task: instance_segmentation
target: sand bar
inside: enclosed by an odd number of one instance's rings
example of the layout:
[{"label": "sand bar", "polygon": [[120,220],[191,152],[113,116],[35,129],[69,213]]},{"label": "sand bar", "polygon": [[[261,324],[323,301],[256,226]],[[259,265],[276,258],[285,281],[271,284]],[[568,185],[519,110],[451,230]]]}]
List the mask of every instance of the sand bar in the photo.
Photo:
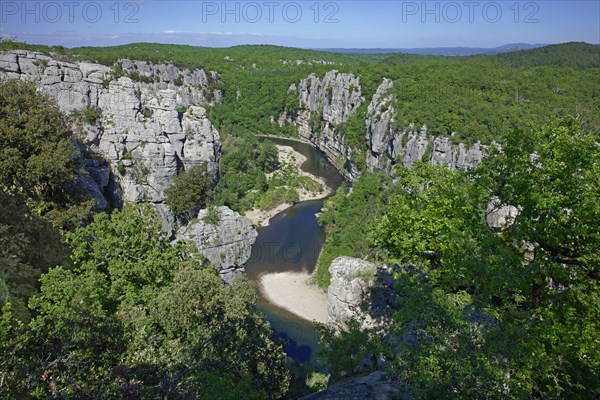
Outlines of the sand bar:
[{"label": "sand bar", "polygon": [[294,314],[299,317],[308,321],[315,321],[321,323],[327,323],[327,295],[322,289],[311,283],[312,274],[297,272],[282,272],[262,275],[260,282],[260,291],[268,301]]}]

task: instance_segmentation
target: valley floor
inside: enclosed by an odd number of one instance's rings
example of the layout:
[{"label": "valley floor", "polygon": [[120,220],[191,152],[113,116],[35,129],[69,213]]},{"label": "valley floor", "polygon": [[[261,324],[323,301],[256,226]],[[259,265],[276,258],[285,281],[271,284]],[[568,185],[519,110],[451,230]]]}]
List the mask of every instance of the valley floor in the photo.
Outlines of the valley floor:
[{"label": "valley floor", "polygon": [[290,312],[305,320],[323,323],[327,323],[327,295],[323,290],[311,282],[312,275],[307,273],[291,272],[283,272],[263,275],[260,281],[260,289],[267,300],[273,304]]},{"label": "valley floor", "polygon": [[[259,289],[266,299],[272,304],[288,311],[305,320],[327,323],[327,295],[322,289],[312,283],[312,275],[304,272],[281,272],[261,275]],[[320,184],[325,189],[320,192],[312,192],[302,189],[298,189],[299,201],[316,200],[327,196],[332,192],[323,179],[303,171],[300,166],[306,161],[306,157],[289,146],[276,145],[279,152],[279,161],[281,165],[294,165],[299,176],[307,176]],[[293,204],[283,203],[269,210],[254,209],[244,214],[257,226],[267,226],[272,217],[290,207]]]},{"label": "valley floor", "polygon": [[[327,196],[332,192],[323,179],[302,170],[301,165],[306,161],[306,157],[289,146],[280,145],[276,145],[279,152],[279,161],[281,165],[294,165],[299,176],[306,176],[312,179],[321,185],[325,189],[321,192],[313,192],[302,189],[298,189],[299,201],[316,200]],[[269,225],[269,219],[293,205],[289,203],[282,203],[273,208],[266,210],[256,208],[245,213],[245,217],[251,220],[254,225],[258,227]]]}]

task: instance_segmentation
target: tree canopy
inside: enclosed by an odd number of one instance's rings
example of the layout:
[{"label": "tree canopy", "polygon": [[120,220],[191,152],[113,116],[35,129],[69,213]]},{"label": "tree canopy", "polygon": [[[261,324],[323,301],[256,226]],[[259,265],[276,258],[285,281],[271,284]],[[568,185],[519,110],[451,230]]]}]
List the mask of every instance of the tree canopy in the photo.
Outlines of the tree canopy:
[{"label": "tree canopy", "polygon": [[206,162],[193,166],[187,170],[181,172],[174,180],[173,184],[165,190],[166,197],[165,202],[174,214],[189,219],[193,218],[200,208],[206,205],[212,194],[212,189],[214,180],[214,176],[208,172]]},{"label": "tree canopy", "polygon": [[[81,167],[81,160],[73,144],[73,139],[65,118],[56,105],[47,96],[37,92],[34,84],[29,82],[9,81],[0,85],[0,280],[8,287],[9,299],[13,304],[13,311],[20,319],[28,319],[28,313],[25,305],[29,296],[34,293],[39,275],[55,265],[66,261],[68,252],[61,239],[61,233],[75,228],[88,217],[95,202],[84,196],[75,184],[77,176],[85,173]],[[0,299],[0,305],[6,302]]]},{"label": "tree canopy", "polygon": [[[600,186],[599,182],[600,150],[594,136],[584,132],[576,119],[569,118],[554,121],[544,126],[511,133],[501,151],[492,152],[480,168],[472,171],[451,171],[444,166],[416,165],[412,170],[397,167],[397,182],[391,186],[389,198],[378,206],[383,208],[368,229],[369,234],[363,254],[375,261],[403,265],[395,277],[403,305],[395,311],[388,338],[378,345],[388,346],[380,352],[390,363],[388,374],[409,384],[415,398],[441,398],[458,396],[464,398],[595,398],[600,392],[600,349],[599,246]],[[343,241],[356,226],[339,217],[369,204],[368,199],[351,204],[361,198],[354,192],[328,201],[322,219],[328,230],[328,244]],[[486,223],[486,211],[493,196],[497,207],[514,206],[519,214],[507,226],[492,228]],[[360,181],[373,179],[366,175]]]},{"label": "tree canopy", "polygon": [[0,392],[5,398],[117,398],[205,398],[226,386],[232,398],[279,398],[287,391],[289,380],[285,356],[263,316],[257,312],[254,287],[242,278],[231,285],[225,285],[211,268],[200,268],[199,256],[184,245],[172,246],[161,232],[156,212],[148,206],[127,206],[121,211],[114,211],[111,215],[97,214],[92,223],[68,235],[68,240],[73,250],[73,269],[57,266],[41,277],[41,291],[29,303],[37,315],[27,326],[13,319],[9,303],[4,307],[0,324],[1,377]]}]

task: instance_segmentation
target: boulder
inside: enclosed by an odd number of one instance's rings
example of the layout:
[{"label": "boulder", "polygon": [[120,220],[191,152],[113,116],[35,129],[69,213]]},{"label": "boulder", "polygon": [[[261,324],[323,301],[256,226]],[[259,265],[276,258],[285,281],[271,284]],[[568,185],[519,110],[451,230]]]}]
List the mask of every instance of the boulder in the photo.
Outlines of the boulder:
[{"label": "boulder", "polygon": [[251,248],[258,235],[250,220],[233,211],[227,207],[216,207],[215,210],[218,215],[218,221],[208,221],[207,217],[209,213],[208,209],[201,210],[196,218],[186,226],[181,227],[177,233],[177,240],[189,240],[193,242],[200,253],[204,255],[208,261],[217,268],[223,280],[230,282],[239,274],[243,272],[243,266],[251,256]]},{"label": "boulder", "polygon": [[393,308],[399,306],[399,299],[394,290],[396,283],[393,277],[393,268],[385,266],[379,266],[367,261],[350,257],[339,257],[333,260],[329,268],[331,279],[327,294],[328,324],[337,327],[344,327],[349,319],[353,318],[360,322],[362,329],[376,328],[386,325],[390,320]]}]

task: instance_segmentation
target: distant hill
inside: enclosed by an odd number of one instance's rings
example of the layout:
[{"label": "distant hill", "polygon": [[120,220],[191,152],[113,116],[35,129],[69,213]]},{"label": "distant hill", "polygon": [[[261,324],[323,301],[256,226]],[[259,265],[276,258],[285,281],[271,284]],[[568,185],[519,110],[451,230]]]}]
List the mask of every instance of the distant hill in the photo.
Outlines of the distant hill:
[{"label": "distant hill", "polygon": [[340,48],[318,49],[321,50],[339,53],[354,54],[378,54],[401,53],[424,55],[451,56],[463,56],[478,55],[482,54],[491,55],[522,50],[528,50],[546,46],[545,44],[535,44],[515,43],[513,44],[507,44],[499,47],[491,48],[461,47],[446,47],[424,48]]},{"label": "distant hill", "polygon": [[596,68],[600,67],[600,45],[595,45],[582,42],[570,42],[561,44],[551,45],[539,48],[523,51],[519,51],[496,55],[497,59],[505,65],[514,67],[549,66],[567,66],[579,68]]}]

